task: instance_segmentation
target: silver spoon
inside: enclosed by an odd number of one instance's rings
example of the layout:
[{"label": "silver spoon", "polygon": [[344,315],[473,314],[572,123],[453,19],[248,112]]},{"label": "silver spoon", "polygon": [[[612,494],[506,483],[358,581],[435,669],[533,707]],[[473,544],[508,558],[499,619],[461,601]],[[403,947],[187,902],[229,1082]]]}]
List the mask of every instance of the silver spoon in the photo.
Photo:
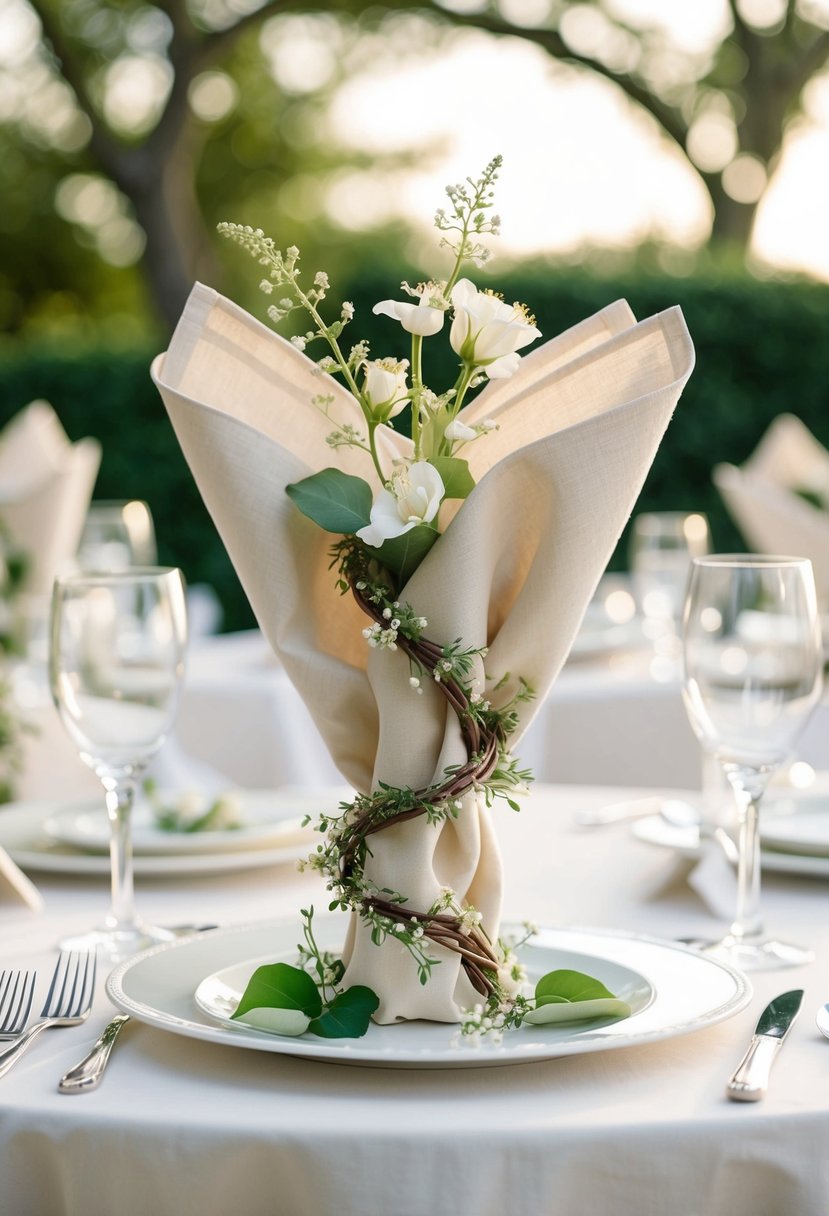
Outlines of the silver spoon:
[{"label": "silver spoon", "polygon": [[819,1031],[824,1037],[829,1038],[829,1004],[820,1007],[816,1016],[816,1024]]}]

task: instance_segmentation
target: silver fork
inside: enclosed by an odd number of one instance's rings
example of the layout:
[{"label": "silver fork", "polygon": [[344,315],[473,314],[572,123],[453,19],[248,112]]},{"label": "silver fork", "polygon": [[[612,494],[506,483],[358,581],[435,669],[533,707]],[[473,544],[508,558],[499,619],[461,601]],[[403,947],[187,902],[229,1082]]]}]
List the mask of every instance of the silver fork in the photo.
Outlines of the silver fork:
[{"label": "silver fork", "polygon": [[96,951],[71,952],[67,951],[60,954],[40,1017],[7,1048],[0,1052],[0,1077],[4,1076],[24,1053],[41,1031],[49,1028],[69,1026],[81,1023],[89,1016],[94,995],[96,966]]},{"label": "silver fork", "polygon": [[23,1031],[31,1010],[36,978],[36,972],[4,970],[0,975],[0,1041],[15,1037]]}]

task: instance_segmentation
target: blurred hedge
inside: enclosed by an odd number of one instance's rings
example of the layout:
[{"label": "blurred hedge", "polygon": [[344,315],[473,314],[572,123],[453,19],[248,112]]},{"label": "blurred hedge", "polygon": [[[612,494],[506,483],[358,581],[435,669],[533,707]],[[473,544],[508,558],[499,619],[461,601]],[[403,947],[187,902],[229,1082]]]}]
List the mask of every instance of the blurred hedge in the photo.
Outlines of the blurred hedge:
[{"label": "blurred hedge", "polygon": [[[645,277],[608,279],[538,268],[500,278],[497,285],[507,299],[524,299],[534,313],[545,337],[552,336],[618,298],[626,298],[639,318],[679,303],[682,307],[696,347],[697,365],[645,485],[636,510],[700,509],[710,516],[715,545],[721,552],[742,544],[709,480],[712,465],[724,459],[738,464],[749,454],[772,419],[783,410],[798,414],[822,442],[829,447],[829,342],[829,286],[759,281],[745,277],[716,280]],[[209,582],[220,592],[227,630],[252,625],[252,614],[193,483],[148,372],[154,349],[49,349],[31,346],[0,348],[0,425],[36,396],[51,400],[71,438],[94,434],[103,442],[104,456],[95,494],[97,498],[145,497],[156,521],[161,561],[181,565],[190,582]],[[357,308],[352,340],[367,336],[376,355],[401,353],[400,332],[391,320],[371,316],[375,301],[399,294],[387,274],[380,280],[369,273],[342,292]],[[454,359],[448,346],[440,361],[425,367],[426,378],[441,388],[454,379]],[[610,565],[625,567],[626,540],[624,536]],[[253,295],[247,304],[262,314],[265,298]]]}]

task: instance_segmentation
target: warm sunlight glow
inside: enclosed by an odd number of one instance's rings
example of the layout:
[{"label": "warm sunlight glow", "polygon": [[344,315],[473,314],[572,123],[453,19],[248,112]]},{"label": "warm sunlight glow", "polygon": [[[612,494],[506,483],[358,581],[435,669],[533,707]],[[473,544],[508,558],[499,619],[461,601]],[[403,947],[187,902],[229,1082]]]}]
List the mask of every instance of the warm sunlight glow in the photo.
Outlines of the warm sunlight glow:
[{"label": "warm sunlight glow", "polygon": [[[540,49],[516,42],[508,49],[489,36],[472,33],[457,37],[434,56],[400,65],[396,59],[373,60],[367,72],[357,74],[339,93],[330,117],[333,138],[364,153],[440,148],[440,155],[424,155],[419,167],[400,175],[397,192],[387,176],[385,196],[377,205],[417,221],[439,204],[446,184],[480,169],[497,150],[504,154],[505,166],[498,189],[499,211],[503,219],[501,248],[515,254],[574,251],[588,243],[619,247],[650,239],[695,246],[705,240],[710,222],[704,190],[691,169],[660,133],[654,122],[628,104],[615,87],[577,70],[554,65]],[[358,226],[361,203],[351,182],[351,200],[338,193],[344,227]],[[474,97],[475,123],[456,124],[453,119],[467,109]],[[521,97],[520,112],[510,99]]]}]

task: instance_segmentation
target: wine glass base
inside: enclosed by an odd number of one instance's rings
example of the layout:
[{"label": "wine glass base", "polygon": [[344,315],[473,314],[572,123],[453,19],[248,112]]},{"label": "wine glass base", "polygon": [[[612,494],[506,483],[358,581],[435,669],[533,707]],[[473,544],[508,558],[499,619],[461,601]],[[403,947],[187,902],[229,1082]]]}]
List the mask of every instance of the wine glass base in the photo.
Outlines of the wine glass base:
[{"label": "wine glass base", "polygon": [[102,927],[62,939],[59,943],[60,949],[71,950],[88,950],[97,949],[99,960],[103,963],[117,963],[133,956],[141,951],[161,943],[172,941],[177,935],[175,931],[142,923],[131,926],[123,926],[113,929]]},{"label": "wine glass base", "polygon": [[791,944],[769,939],[742,939],[729,935],[720,941],[706,945],[701,952],[728,963],[744,972],[759,971],[767,971],[808,964],[816,959],[813,951]]}]

